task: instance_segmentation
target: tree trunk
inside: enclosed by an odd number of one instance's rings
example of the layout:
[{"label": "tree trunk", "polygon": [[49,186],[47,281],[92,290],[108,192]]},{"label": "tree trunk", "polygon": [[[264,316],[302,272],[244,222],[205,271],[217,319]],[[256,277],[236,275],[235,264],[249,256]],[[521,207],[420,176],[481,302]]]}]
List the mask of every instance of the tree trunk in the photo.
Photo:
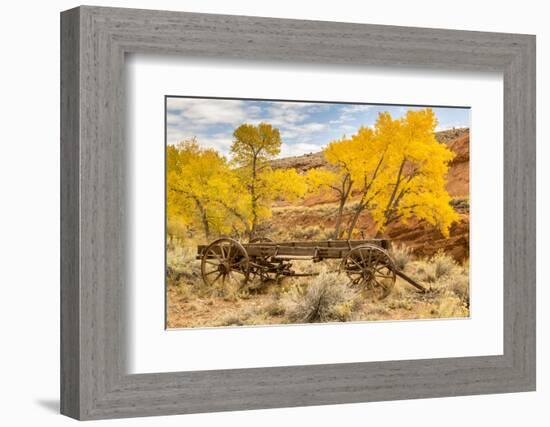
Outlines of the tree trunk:
[{"label": "tree trunk", "polygon": [[210,236],[209,224],[206,215],[206,211],[204,211],[201,213],[201,217],[205,234],[206,239],[209,240]]},{"label": "tree trunk", "polygon": [[355,228],[359,217],[361,213],[364,209],[365,207],[364,205],[360,203],[355,210],[354,215],[350,224],[347,231],[347,239],[351,239],[353,231]]},{"label": "tree trunk", "polygon": [[343,212],[345,204],[345,199],[341,195],[340,200],[339,206],[338,208],[336,221],[334,235],[336,239],[339,239],[340,235],[340,230],[342,219]]},{"label": "tree trunk", "polygon": [[257,225],[257,207],[256,192],[256,188],[257,170],[256,172],[257,164],[257,156],[255,153],[253,157],[252,170],[251,196],[252,208],[252,224],[250,234],[250,239],[254,238],[255,236]]},{"label": "tree trunk", "polygon": [[392,213],[394,208],[393,204],[397,193],[397,191],[401,183],[401,179],[405,164],[407,160],[405,156],[401,162],[398,174],[392,193],[385,210],[384,213],[385,219],[386,217],[385,223],[387,223],[389,218]]},{"label": "tree trunk", "polygon": [[340,195],[339,208],[338,208],[334,234],[336,239],[339,239],[341,236],[341,228],[343,212],[348,198],[351,192],[352,184],[351,177],[348,173],[342,182],[342,186],[341,191],[339,191]]},{"label": "tree trunk", "polygon": [[210,236],[209,221],[208,223],[207,213],[206,209],[205,209],[200,201],[196,198],[195,197],[195,202],[200,213],[201,220],[203,227],[206,239],[209,240]]}]

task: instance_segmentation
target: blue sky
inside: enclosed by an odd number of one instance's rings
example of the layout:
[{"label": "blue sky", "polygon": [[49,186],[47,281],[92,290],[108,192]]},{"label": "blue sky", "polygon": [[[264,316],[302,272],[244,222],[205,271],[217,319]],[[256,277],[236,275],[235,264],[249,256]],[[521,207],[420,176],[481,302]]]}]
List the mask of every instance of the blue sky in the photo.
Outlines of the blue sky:
[{"label": "blue sky", "polygon": [[[360,126],[372,126],[375,122],[379,112],[388,111],[394,118],[401,117],[409,109],[418,109],[423,107],[351,104],[246,100],[238,100],[168,97],[167,101],[167,144],[175,144],[180,141],[195,137],[201,146],[217,149],[221,154],[228,156],[234,129],[243,123],[257,124],[264,121],[280,129],[282,144],[280,157],[294,156],[319,151],[330,142],[345,135],[350,136],[355,133]],[[439,122],[437,130],[470,126],[470,108],[433,108]]]}]

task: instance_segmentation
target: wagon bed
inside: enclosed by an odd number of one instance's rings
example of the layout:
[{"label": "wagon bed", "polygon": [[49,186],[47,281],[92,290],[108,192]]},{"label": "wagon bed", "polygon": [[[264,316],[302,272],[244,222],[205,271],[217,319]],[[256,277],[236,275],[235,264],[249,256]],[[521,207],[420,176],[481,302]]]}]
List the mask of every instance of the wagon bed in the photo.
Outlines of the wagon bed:
[{"label": "wagon bed", "polygon": [[425,291],[424,287],[397,269],[389,251],[391,247],[391,241],[387,239],[297,241],[274,242],[267,238],[258,238],[244,244],[230,238],[221,238],[207,245],[197,245],[197,259],[201,259],[201,271],[204,283],[211,286],[220,284],[224,286],[227,281],[236,281],[243,287],[251,277],[258,277],[263,281],[272,279],[276,281],[285,276],[312,276],[318,273],[298,273],[292,269],[293,265],[290,261],[307,261],[318,262],[331,259],[341,259],[339,271],[344,273],[349,277],[351,285],[374,291],[378,298],[385,298],[391,291],[398,275],[421,291]]},{"label": "wagon bed", "polygon": [[[366,240],[334,240],[312,241],[290,241],[280,242],[262,241],[251,243],[244,243],[240,245],[246,250],[249,257],[272,257],[277,259],[294,260],[304,260],[311,259],[315,261],[320,261],[324,259],[341,259],[354,248],[367,245],[374,245],[386,250],[390,250],[391,241],[388,239],[368,239]],[[197,259],[201,259],[209,245],[198,245],[197,250]]]}]

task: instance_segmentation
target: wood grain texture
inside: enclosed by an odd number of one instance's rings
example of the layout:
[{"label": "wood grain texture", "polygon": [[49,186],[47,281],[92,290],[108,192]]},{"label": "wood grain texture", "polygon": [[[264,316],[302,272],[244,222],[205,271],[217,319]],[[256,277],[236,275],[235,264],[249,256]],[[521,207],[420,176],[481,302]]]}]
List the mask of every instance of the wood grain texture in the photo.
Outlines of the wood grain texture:
[{"label": "wood grain texture", "polygon": [[79,276],[79,160],[79,103],[80,89],[78,76],[80,67],[79,58],[79,13],[77,9],[66,12],[61,22],[61,77],[62,99],[60,115],[61,119],[61,130],[60,163],[62,167],[60,184],[62,197],[60,209],[61,251],[61,296],[60,300],[61,316],[61,371],[60,385],[61,389],[61,412],[76,418],[80,413],[80,388],[79,375],[80,371],[79,338],[80,301]]},{"label": "wood grain texture", "polygon": [[[62,413],[78,419],[94,419],[298,406],[535,390],[535,36],[308,21],[109,8],[82,7],[62,13],[62,157],[62,374],[61,385]],[[126,225],[128,164],[127,145],[124,135],[125,109],[124,55],[128,53],[172,54],[193,57],[291,62],[297,66],[308,63],[352,67],[382,65],[459,70],[483,70],[504,72],[504,167],[504,355],[497,356],[381,362],[128,375],[125,368],[126,346],[125,297],[131,274],[126,257],[130,236]]]}]

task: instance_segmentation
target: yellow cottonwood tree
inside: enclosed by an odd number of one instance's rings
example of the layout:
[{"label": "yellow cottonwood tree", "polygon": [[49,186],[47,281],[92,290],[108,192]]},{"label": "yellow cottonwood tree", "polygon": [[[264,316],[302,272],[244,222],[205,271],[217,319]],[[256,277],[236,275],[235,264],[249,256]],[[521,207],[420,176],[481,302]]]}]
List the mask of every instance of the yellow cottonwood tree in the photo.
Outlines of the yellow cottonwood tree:
[{"label": "yellow cottonwood tree", "polygon": [[346,155],[351,157],[349,165],[350,173],[355,184],[355,190],[360,196],[359,200],[352,209],[352,215],[347,228],[347,237],[351,239],[353,231],[362,212],[371,206],[375,197],[381,192],[385,184],[381,177],[383,171],[388,168],[387,154],[389,143],[388,139],[380,136],[375,130],[365,127],[361,127],[355,135],[343,145],[343,148],[350,152]]},{"label": "yellow cottonwood tree", "polygon": [[[439,229],[444,236],[448,236],[450,227],[459,217],[450,204],[451,198],[445,188],[449,163],[454,157],[454,153],[445,145],[436,140],[434,131],[437,125],[437,118],[430,108],[416,111],[410,110],[403,118],[392,121],[387,112],[383,117],[395,133],[389,146],[387,157],[389,165],[383,172],[383,177],[387,184],[376,197],[376,205],[372,212],[374,218],[382,231],[392,221],[405,221],[413,217],[425,220]],[[387,130],[381,125],[379,132],[383,136]]]},{"label": "yellow cottonwood tree", "polygon": [[219,234],[237,230],[243,227],[246,216],[242,199],[237,196],[243,193],[239,188],[241,184],[235,172],[231,170],[227,161],[214,150],[200,148],[195,140],[180,143],[176,146],[168,146],[166,162],[167,172],[166,180],[167,188],[167,214],[169,219],[178,220],[191,228],[195,228],[198,224],[207,239],[212,233]]},{"label": "yellow cottonwood tree", "polygon": [[247,194],[246,201],[248,205],[247,214],[249,218],[247,232],[250,237],[254,237],[260,223],[271,216],[271,203],[278,198],[293,199],[304,194],[306,190],[304,179],[293,169],[279,170],[273,170],[268,162],[280,153],[281,141],[279,130],[266,123],[261,123],[256,126],[249,124],[243,124],[234,130],[234,139],[230,150],[233,157],[233,162],[237,167],[236,171]]},{"label": "yellow cottonwood tree", "polygon": [[335,233],[336,238],[340,238],[344,233],[341,226],[344,207],[352,193],[360,195],[359,201],[355,204],[352,210],[352,216],[347,227],[347,237],[350,238],[360,215],[370,204],[374,197],[381,190],[377,187],[384,184],[377,178],[381,170],[385,165],[384,160],[388,144],[387,140],[378,137],[373,128],[361,127],[356,134],[349,138],[344,138],[330,143],[323,151],[324,157],[335,171],[312,172],[312,180],[314,186],[317,181],[317,186],[323,185],[329,187],[338,194],[339,204],[336,218]]},{"label": "yellow cottonwood tree", "polygon": [[437,142],[434,131],[438,121],[430,108],[422,110],[410,111],[401,119],[393,119],[389,113],[381,113],[373,128],[362,127],[354,136],[330,143],[324,151],[325,158],[343,174],[349,173],[352,184],[352,192],[361,196],[352,211],[352,215],[347,228],[347,237],[351,239],[359,218],[363,211],[368,210],[372,215],[381,233],[388,224],[394,221],[405,221],[413,217],[425,220],[437,227],[447,236],[451,224],[459,218],[450,204],[450,197],[445,189],[446,177],[448,166],[454,155],[445,145]]},{"label": "yellow cottonwood tree", "polygon": [[308,192],[312,194],[317,194],[327,189],[336,194],[338,201],[338,205],[334,233],[334,238],[341,238],[341,230],[342,218],[345,205],[350,195],[353,184],[350,173],[346,171],[342,164],[341,168],[334,170],[330,170],[323,168],[314,168],[307,172],[306,179]]}]

